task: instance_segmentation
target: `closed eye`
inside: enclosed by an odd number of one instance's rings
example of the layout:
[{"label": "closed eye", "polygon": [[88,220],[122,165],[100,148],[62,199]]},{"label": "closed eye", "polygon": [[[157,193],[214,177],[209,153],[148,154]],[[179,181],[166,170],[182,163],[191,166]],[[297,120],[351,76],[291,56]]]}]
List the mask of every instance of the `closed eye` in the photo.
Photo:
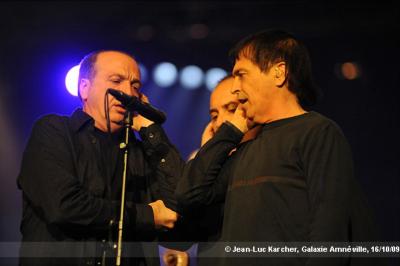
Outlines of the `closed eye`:
[{"label": "closed eye", "polygon": [[110,81],[115,84],[120,84],[121,82],[121,80],[119,79],[115,79]]},{"label": "closed eye", "polygon": [[231,104],[228,104],[226,108],[228,112],[233,113],[236,111],[238,104],[234,103],[229,103]]}]

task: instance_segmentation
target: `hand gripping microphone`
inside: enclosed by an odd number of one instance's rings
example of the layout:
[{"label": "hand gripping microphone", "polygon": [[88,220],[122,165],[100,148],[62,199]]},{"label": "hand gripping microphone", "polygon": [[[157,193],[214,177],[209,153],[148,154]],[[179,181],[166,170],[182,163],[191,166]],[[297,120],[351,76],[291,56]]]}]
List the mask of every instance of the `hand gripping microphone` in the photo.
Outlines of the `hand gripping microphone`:
[{"label": "hand gripping microphone", "polygon": [[166,114],[162,111],[158,109],[147,103],[140,101],[138,97],[128,95],[118,90],[113,89],[109,87],[106,92],[110,94],[120,101],[125,108],[130,111],[135,111],[144,117],[156,123],[161,124],[166,121]]}]

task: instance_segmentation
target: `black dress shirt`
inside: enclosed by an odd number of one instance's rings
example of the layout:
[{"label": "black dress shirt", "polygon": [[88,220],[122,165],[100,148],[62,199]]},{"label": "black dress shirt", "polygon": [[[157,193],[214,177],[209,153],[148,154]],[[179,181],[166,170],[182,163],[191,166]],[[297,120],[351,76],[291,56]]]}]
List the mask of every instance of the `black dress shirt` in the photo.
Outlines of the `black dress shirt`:
[{"label": "black dress shirt", "polygon": [[[98,249],[90,245],[91,241],[105,240],[109,236],[111,220],[115,226],[119,218],[122,169],[122,151],[118,148],[122,131],[109,136],[98,131],[94,126],[94,120],[79,108],[70,117],[55,115],[46,115],[36,122],[24,153],[20,173],[18,177],[18,185],[23,194],[23,216],[20,229],[23,236],[21,250],[21,265],[50,265],[61,262],[53,255],[61,250],[55,244],[53,249],[37,247],[29,251],[28,244],[34,242],[80,242],[73,250],[62,250],[71,254],[66,257],[77,257],[65,264],[72,265],[84,265],[96,263],[93,259],[85,258],[85,252]],[[126,195],[124,241],[153,241],[156,237],[152,208],[147,204],[161,198],[167,207],[176,210],[176,201],[173,194],[183,163],[178,152],[171,144],[160,126],[155,124],[141,129],[140,134],[142,141],[137,140],[132,131],[130,142]],[[38,259],[29,258],[29,252],[33,252]]]}]

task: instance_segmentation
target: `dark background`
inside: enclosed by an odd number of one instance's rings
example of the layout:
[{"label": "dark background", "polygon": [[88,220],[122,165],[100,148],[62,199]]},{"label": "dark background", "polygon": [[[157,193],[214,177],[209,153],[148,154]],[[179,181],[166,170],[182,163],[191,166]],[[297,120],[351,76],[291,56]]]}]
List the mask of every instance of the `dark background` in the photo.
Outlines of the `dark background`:
[{"label": "dark background", "polygon": [[[19,227],[21,212],[21,194],[15,182],[19,169],[22,153],[34,121],[43,114],[50,113],[71,114],[81,103],[65,90],[64,78],[69,68],[77,64],[83,56],[93,50],[111,48],[131,51],[150,70],[157,62],[168,61],[175,63],[179,69],[190,64],[196,64],[204,70],[214,67],[221,67],[230,72],[232,66],[227,55],[232,45],[245,35],[267,28],[281,28],[290,31],[301,38],[309,48],[316,81],[324,92],[324,99],[313,109],[335,120],[342,128],[352,147],[357,176],[376,215],[384,241],[400,241],[399,109],[398,105],[399,75],[399,8],[395,1],[351,2],[347,1],[330,3],[307,1],[291,1],[173,2],[124,2],[0,2],[0,218],[0,238],[2,242],[16,241],[20,240]],[[184,157],[199,146],[201,133],[208,120],[208,101],[210,93],[204,86],[194,91],[184,90],[178,83],[168,88],[158,88],[149,78],[143,89],[154,105],[166,111],[169,116],[164,128]],[[344,79],[338,70],[343,62],[356,62],[360,69],[360,76],[353,80]],[[200,24],[207,29],[201,38],[193,38],[194,24]]]}]

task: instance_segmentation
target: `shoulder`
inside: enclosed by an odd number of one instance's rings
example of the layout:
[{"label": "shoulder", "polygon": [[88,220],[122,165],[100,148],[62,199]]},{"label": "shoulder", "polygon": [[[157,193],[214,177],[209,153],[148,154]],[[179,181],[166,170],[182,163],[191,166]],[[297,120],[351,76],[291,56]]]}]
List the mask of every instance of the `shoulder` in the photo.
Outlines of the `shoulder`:
[{"label": "shoulder", "polygon": [[43,137],[51,135],[56,133],[57,132],[65,131],[65,124],[69,119],[69,117],[56,114],[47,114],[38,118],[34,123],[32,129],[32,136],[36,136]]},{"label": "shoulder", "polygon": [[32,127],[31,132],[26,145],[26,152],[30,152],[35,151],[35,155],[38,150],[48,150],[50,149],[60,151],[66,141],[69,133],[65,125],[64,121],[68,121],[68,117],[63,116],[55,114],[47,114],[38,118],[34,123]]},{"label": "shoulder", "polygon": [[345,166],[348,163],[342,163],[343,161],[350,162],[352,161],[352,154],[350,145],[342,130],[336,122],[318,113],[314,112],[310,115],[309,125],[305,126],[305,134],[303,134],[299,140],[299,150],[304,162],[309,162],[309,160],[317,162],[321,162],[325,160],[326,163],[331,162],[337,165]]},{"label": "shoulder", "polygon": [[328,147],[329,145],[333,145],[339,147],[344,147],[349,145],[344,133],[340,127],[336,122],[329,118],[323,115],[316,112],[312,112],[309,116],[306,123],[304,123],[304,129],[303,129],[305,133],[301,139],[302,143],[307,144],[307,143],[312,146],[317,145],[321,145],[321,147]]},{"label": "shoulder", "polygon": [[69,117],[56,114],[45,114],[40,117],[35,121],[35,125],[39,125],[56,124],[60,124],[66,121]]},{"label": "shoulder", "polygon": [[329,118],[317,112],[311,111],[313,112],[309,112],[302,123],[305,130],[312,132],[317,133],[329,132],[341,135],[343,135],[342,129],[340,127],[336,122]]}]

